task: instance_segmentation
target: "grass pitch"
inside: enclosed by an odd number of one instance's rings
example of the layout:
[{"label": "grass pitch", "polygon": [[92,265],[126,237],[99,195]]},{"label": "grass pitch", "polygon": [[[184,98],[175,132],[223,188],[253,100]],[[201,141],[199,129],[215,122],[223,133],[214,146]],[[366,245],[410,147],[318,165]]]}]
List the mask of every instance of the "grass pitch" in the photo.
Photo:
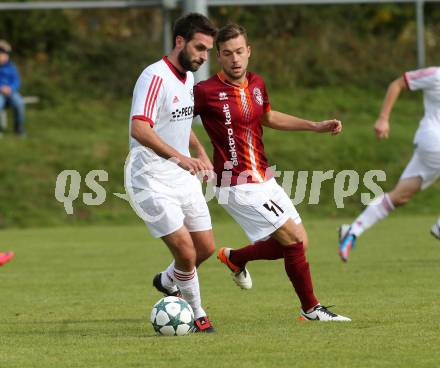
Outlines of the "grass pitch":
[{"label": "grass pitch", "polygon": [[[193,335],[182,337],[156,337],[149,321],[151,306],[161,297],[151,286],[152,276],[167,265],[170,258],[162,242],[151,239],[143,225],[113,227],[79,227],[32,230],[9,230],[0,232],[1,248],[12,248],[16,253],[16,259],[0,269],[1,294],[0,309],[0,367],[211,367],[438,367],[440,363],[440,242],[429,235],[429,229],[435,218],[394,216],[377,226],[361,238],[348,264],[341,264],[336,253],[336,232],[339,222],[332,220],[304,220],[309,233],[311,246],[309,253],[316,293],[323,304],[336,304],[335,311],[353,318],[352,324],[298,322],[299,303],[285,274],[282,262],[259,261],[248,265],[255,285],[251,291],[238,290],[226,269],[213,257],[199,269],[204,305],[219,332],[214,335]],[[215,224],[217,245],[241,246],[247,243],[246,238],[234,223]]]}]

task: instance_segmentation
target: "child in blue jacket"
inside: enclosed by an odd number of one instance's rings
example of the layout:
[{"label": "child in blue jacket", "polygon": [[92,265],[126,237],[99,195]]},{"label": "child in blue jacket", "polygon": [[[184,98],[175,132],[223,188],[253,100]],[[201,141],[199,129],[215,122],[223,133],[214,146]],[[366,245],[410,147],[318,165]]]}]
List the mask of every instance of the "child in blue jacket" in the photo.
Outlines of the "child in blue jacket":
[{"label": "child in blue jacket", "polygon": [[10,59],[10,55],[12,50],[10,44],[4,40],[0,40],[0,112],[7,106],[11,107],[14,113],[14,130],[17,135],[24,136],[25,134],[24,124],[25,116],[25,110],[23,98],[18,92],[20,85],[20,77],[17,69],[14,63]]}]

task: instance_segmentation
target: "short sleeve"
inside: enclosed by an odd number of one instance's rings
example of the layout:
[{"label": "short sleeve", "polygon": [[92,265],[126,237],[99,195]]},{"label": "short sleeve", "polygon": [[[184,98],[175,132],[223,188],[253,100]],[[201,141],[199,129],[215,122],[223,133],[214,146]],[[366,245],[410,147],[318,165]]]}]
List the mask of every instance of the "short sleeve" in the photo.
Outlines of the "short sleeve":
[{"label": "short sleeve", "polygon": [[205,107],[204,98],[204,92],[200,84],[200,83],[195,85],[193,89],[194,101],[194,116],[196,116],[201,115]]},{"label": "short sleeve", "polygon": [[263,92],[262,90],[263,98],[263,111],[266,113],[272,110],[271,109],[269,98],[267,91],[266,85],[265,85],[263,81]]},{"label": "short sleeve", "polygon": [[157,118],[157,115],[160,109],[160,105],[163,98],[163,79],[156,74],[144,72],[139,78],[136,83],[133,94],[132,110],[130,116],[132,120],[136,119],[146,121],[152,126],[153,126]]},{"label": "short sleeve", "polygon": [[413,90],[411,91],[430,89],[436,86],[440,82],[439,75],[439,68],[433,67],[428,68],[420,69],[417,70],[406,72],[403,76],[408,89]]}]

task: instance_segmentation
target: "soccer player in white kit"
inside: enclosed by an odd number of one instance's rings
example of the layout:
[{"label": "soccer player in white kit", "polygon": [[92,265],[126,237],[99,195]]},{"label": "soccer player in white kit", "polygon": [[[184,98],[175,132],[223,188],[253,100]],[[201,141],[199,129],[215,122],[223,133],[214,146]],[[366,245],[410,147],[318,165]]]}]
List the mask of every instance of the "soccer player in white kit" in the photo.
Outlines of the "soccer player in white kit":
[{"label": "soccer player in white kit", "polygon": [[[357,238],[366,230],[384,218],[397,207],[405,205],[416,193],[429,187],[440,175],[440,67],[431,67],[423,69],[407,72],[401,77],[393,81],[389,86],[380,115],[374,126],[375,132],[378,139],[388,138],[389,132],[389,117],[395,102],[402,90],[423,90],[425,114],[421,121],[414,138],[414,144],[415,148],[413,156],[402,174],[399,181],[393,190],[373,200],[354,222],[350,225],[341,225],[339,233],[340,240],[339,253],[342,261],[347,262],[350,251],[354,246]],[[431,234],[440,240],[440,216],[431,229]]]},{"label": "soccer player in white kit", "polygon": [[[125,167],[125,186],[132,206],[145,222],[152,235],[163,240],[173,255],[174,260],[165,271],[156,275],[153,280],[153,285],[166,295],[181,295],[192,307],[195,317],[194,332],[215,332],[202,306],[197,273],[197,267],[213,253],[215,249],[210,216],[200,183],[194,173],[212,170],[212,165],[204,149],[191,129],[193,117],[193,92],[194,78],[192,72],[197,70],[207,59],[209,50],[212,49],[216,30],[210,21],[203,15],[192,13],[177,19],[173,31],[174,47],[170,54],[145,69],[138,79],[134,89],[130,120],[130,154]],[[196,152],[198,158],[191,158],[189,146]]]}]

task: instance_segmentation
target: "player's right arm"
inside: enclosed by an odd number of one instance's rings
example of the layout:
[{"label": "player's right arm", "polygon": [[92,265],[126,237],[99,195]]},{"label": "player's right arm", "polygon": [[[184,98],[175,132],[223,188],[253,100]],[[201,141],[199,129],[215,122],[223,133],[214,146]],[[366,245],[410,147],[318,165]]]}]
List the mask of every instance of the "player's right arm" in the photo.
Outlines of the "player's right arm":
[{"label": "player's right arm", "polygon": [[381,111],[378,118],[375,123],[374,128],[377,139],[381,139],[388,138],[390,128],[389,125],[389,118],[394,105],[402,90],[404,90],[408,88],[406,83],[404,77],[400,77],[389,84],[388,90],[384,99]]},{"label": "player's right arm", "polygon": [[157,155],[167,159],[174,159],[179,166],[193,174],[198,171],[206,169],[205,165],[201,160],[188,157],[182,154],[162,140],[153,128],[158,116],[159,111],[164,99],[164,90],[163,81],[161,77],[149,71],[145,71],[139,78],[136,84],[133,95],[133,101],[131,113],[131,136],[135,139],[142,145],[154,151]]},{"label": "player's right arm", "polygon": [[208,169],[204,163],[199,159],[195,159],[183,155],[167,144],[158,136],[150,125],[146,121],[134,118],[132,121],[131,132],[131,136],[144,146],[151,149],[158,155],[166,159],[176,159],[176,161],[179,166],[193,174],[199,171]]}]

